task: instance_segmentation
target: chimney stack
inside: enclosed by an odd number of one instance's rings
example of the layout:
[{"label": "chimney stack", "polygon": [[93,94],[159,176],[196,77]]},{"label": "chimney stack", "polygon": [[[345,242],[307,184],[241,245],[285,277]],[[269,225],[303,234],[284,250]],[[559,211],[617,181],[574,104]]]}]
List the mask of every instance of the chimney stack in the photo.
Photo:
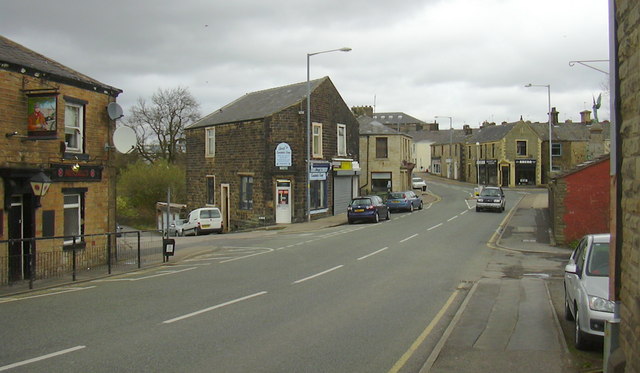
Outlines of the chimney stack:
[{"label": "chimney stack", "polygon": [[581,123],[584,124],[588,125],[592,124],[592,121],[590,117],[591,113],[591,111],[587,110],[583,110],[585,111],[580,112],[581,118]]},{"label": "chimney stack", "polygon": [[550,115],[551,115],[551,123],[553,126],[557,126],[559,124],[558,120],[559,112],[555,110],[557,109],[554,107],[552,107]]}]

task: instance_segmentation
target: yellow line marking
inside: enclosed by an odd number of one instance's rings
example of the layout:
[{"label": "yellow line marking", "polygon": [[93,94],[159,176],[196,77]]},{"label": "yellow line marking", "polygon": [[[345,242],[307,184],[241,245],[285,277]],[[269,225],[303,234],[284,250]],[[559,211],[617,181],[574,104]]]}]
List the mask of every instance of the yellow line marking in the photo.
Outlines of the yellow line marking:
[{"label": "yellow line marking", "polygon": [[455,290],[451,295],[445,304],[436,315],[435,317],[426,328],[414,342],[410,347],[395,364],[389,371],[389,373],[395,373],[399,372],[409,359],[415,352],[418,348],[426,339],[444,315],[445,313],[452,304],[459,292],[459,290]]}]

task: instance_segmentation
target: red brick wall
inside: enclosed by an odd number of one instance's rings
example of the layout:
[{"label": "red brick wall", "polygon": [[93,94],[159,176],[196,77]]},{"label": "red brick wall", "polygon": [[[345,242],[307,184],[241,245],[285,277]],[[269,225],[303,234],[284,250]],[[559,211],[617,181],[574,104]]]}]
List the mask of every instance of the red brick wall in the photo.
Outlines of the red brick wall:
[{"label": "red brick wall", "polygon": [[564,210],[563,220],[565,224],[564,232],[565,242],[570,242],[578,239],[588,233],[604,233],[609,232],[610,187],[609,176],[609,162],[600,162],[596,164],[569,175],[565,178],[566,188],[566,194],[564,200]]}]

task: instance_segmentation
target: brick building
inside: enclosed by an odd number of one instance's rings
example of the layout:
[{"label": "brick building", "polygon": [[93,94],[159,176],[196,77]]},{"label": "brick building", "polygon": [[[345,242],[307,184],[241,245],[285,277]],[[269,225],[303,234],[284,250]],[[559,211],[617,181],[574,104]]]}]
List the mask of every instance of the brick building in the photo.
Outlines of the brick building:
[{"label": "brick building", "polygon": [[[306,221],[306,153],[306,106],[307,84],[305,82],[246,94],[186,128],[187,150],[187,190],[189,209],[207,206],[217,206],[221,208],[226,231],[267,224],[299,222]],[[310,213],[313,218],[345,212],[349,200],[357,192],[358,122],[329,78],[325,77],[311,82],[311,138]]]},{"label": "brick building", "polygon": [[[108,116],[107,107],[122,91],[94,80],[10,40],[0,36],[0,136],[0,238],[0,284],[28,278],[32,269],[28,262],[33,249],[29,242],[7,242],[7,240],[37,237],[72,236],[115,231],[115,179],[108,147],[114,128],[114,121]],[[73,241],[67,237],[54,240],[38,241],[38,256],[50,251],[61,251]],[[36,197],[29,183],[38,177],[51,181],[49,189],[42,197]],[[56,270],[43,265],[36,267],[35,272]],[[81,241],[79,246],[93,244]]]},{"label": "brick building", "polygon": [[612,121],[614,130],[612,134],[612,162],[614,169],[612,180],[612,251],[610,263],[613,263],[610,280],[610,296],[617,304],[617,314],[620,320],[618,333],[613,333],[613,347],[619,344],[620,349],[613,354],[610,364],[617,368],[621,367],[620,361],[626,361],[626,366],[624,370],[619,369],[614,372],[640,373],[640,117],[639,113],[640,97],[640,3],[636,0],[610,0],[609,5],[612,40],[610,62],[612,109]]},{"label": "brick building", "polygon": [[610,167],[609,154],[585,163],[569,171],[554,177],[549,184],[549,207],[553,232],[555,241],[560,244],[567,244],[578,239],[587,234],[610,232],[610,181],[608,177]]}]

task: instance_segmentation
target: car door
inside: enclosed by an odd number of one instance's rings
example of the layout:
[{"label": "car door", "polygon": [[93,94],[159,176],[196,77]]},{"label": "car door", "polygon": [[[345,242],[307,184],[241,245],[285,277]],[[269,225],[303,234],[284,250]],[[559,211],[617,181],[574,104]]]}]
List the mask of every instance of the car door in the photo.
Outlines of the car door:
[{"label": "car door", "polygon": [[570,307],[575,314],[574,305],[579,294],[581,272],[584,267],[584,258],[586,253],[585,251],[588,241],[587,237],[584,237],[580,242],[574,251],[569,261],[569,264],[576,264],[576,273],[565,272],[565,285]]}]

